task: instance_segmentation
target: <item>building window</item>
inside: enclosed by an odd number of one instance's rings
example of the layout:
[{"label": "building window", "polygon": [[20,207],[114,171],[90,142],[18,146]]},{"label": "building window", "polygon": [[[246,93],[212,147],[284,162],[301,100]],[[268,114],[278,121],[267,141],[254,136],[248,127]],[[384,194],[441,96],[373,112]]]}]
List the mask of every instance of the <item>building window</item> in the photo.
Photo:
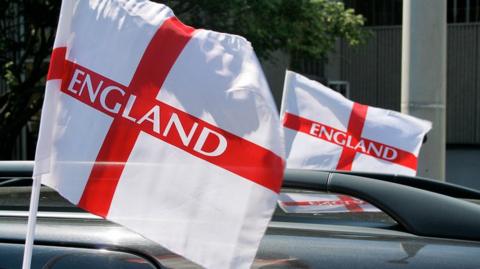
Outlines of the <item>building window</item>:
[{"label": "building window", "polygon": [[355,9],[354,10],[358,13],[363,15],[366,19],[366,26],[373,26],[396,25],[402,25],[402,0],[344,0],[346,7]]},{"label": "building window", "polygon": [[[402,24],[402,10],[403,0],[345,0],[344,2],[347,7],[355,9],[357,13],[362,14],[366,19],[366,26],[377,26],[400,25]],[[480,0],[447,0],[447,23],[461,23],[480,22]]]},{"label": "building window", "polygon": [[480,21],[480,0],[447,0],[447,23],[461,23],[476,22]]}]

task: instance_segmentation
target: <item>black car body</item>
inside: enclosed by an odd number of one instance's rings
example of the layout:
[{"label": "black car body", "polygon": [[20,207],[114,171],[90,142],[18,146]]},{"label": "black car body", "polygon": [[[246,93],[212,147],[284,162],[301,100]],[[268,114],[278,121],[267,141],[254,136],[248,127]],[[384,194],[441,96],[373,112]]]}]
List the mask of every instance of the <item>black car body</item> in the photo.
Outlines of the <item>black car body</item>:
[{"label": "black car body", "polygon": [[[426,180],[364,174],[370,178],[326,172],[287,171],[284,190],[291,192],[305,192],[334,191],[358,197],[372,203],[387,213],[335,213],[313,214],[288,214],[278,208],[261,243],[253,268],[480,268],[480,226],[474,227],[480,220],[480,206],[476,204],[480,194],[473,190]],[[201,268],[196,265],[127,229],[75,208],[52,190],[42,187],[32,264],[32,268]],[[21,268],[30,194],[29,181],[28,176],[31,171],[32,163],[1,163],[0,170],[2,179],[0,191],[0,268]],[[420,212],[425,209],[434,208],[439,205],[436,211]],[[446,194],[469,199],[449,198]],[[397,199],[406,199],[400,204]],[[395,200],[391,206],[389,199]],[[410,195],[405,197],[403,191]]]}]

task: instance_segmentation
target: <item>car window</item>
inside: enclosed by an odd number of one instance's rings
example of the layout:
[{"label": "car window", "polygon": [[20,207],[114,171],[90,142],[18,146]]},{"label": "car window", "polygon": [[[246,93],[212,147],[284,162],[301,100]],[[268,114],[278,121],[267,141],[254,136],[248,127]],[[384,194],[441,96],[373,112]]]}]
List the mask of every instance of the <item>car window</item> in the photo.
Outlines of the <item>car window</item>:
[{"label": "car window", "polygon": [[372,205],[356,197],[341,194],[292,189],[283,189],[279,197],[278,205],[272,220],[277,221],[299,222],[325,224],[346,225],[396,229],[398,223],[379,209]]}]

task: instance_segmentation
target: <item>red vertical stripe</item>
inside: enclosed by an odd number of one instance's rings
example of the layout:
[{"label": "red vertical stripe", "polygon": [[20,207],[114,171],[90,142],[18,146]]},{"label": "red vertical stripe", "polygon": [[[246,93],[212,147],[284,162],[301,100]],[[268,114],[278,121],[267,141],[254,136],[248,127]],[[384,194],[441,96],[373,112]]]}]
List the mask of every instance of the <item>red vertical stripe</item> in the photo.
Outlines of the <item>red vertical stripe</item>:
[{"label": "red vertical stripe", "polygon": [[[134,146],[140,130],[134,126],[133,123],[121,118],[115,118],[101,148],[94,165],[78,206],[97,215],[106,217],[108,213],[115,191],[117,185],[125,165]],[[173,65],[185,46],[193,35],[194,29],[184,25],[173,17],[164,22],[155,34],[146,49],[142,57],[130,84],[127,92],[146,98],[155,99],[164,81]],[[132,114],[149,108],[139,105]]]},{"label": "red vertical stripe", "polygon": [[[347,133],[352,136],[352,144],[357,144],[361,137],[366,118],[368,106],[356,103],[354,103],[353,106],[348,125]],[[352,164],[354,160],[356,152],[355,150],[347,147],[344,147],[341,154],[336,170],[345,170],[350,171],[352,168]]]},{"label": "red vertical stripe", "polygon": [[82,196],[78,204],[79,207],[105,218],[108,213],[113,196],[120,177],[131,152],[132,148],[136,141],[139,134],[139,130],[125,119],[115,119],[106,136],[106,139],[98,154]]},{"label": "red vertical stripe", "polygon": [[67,48],[65,47],[60,47],[53,49],[51,56],[49,68],[47,76],[47,80],[57,79],[61,79],[64,73],[64,68]]},{"label": "red vertical stripe", "polygon": [[195,29],[181,23],[176,17],[172,17],[164,22],[160,29],[156,33],[147,47],[129,86],[130,92],[140,97],[150,98],[155,99],[168,74],[185,46],[193,35]]},{"label": "red vertical stripe", "polygon": [[[102,81],[103,85],[114,86],[126,91],[127,87],[100,75],[82,66],[66,61],[66,73],[63,77],[67,83],[63,83],[61,91],[65,94],[115,119],[117,125],[122,119],[124,127],[139,128],[133,132],[141,131],[178,148],[190,154],[229,171],[258,184],[275,192],[279,192],[282,183],[284,162],[281,157],[269,150],[189,114],[154,98],[141,98],[137,97],[129,116],[133,116],[133,122],[121,116],[123,109],[115,113],[105,109],[98,99],[92,101],[88,94],[80,95],[67,89],[75,71],[79,70],[88,75],[95,85]],[[192,137],[192,143],[184,145],[177,131],[173,131],[166,135],[154,131],[151,122],[136,123],[135,119],[142,117],[146,112],[155,106],[159,106],[160,118],[160,126],[165,127],[174,113],[177,116],[185,129],[190,130],[194,124],[198,124],[195,132]],[[227,140],[228,146],[220,156],[208,156],[193,150],[193,146],[197,140],[202,129],[207,128],[220,134]],[[129,97],[118,94],[109,95],[107,103],[112,104],[124,104]],[[205,149],[217,147],[217,139],[208,139],[204,145]],[[100,152],[103,161],[108,160],[107,153],[112,150],[105,147],[105,153]],[[122,140],[126,146],[136,141],[128,142],[127,138],[108,144],[119,144]],[[107,137],[113,137],[116,132],[121,138],[125,131],[110,132]],[[80,82],[73,89],[78,90]]]}]

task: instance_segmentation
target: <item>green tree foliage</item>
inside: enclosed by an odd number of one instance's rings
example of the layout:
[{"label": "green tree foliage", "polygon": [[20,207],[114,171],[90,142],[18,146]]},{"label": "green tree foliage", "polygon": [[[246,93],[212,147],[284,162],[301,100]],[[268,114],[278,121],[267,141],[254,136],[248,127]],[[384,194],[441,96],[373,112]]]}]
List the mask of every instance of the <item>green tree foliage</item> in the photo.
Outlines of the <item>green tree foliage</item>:
[{"label": "green tree foliage", "polygon": [[14,1],[0,0],[0,71],[2,78],[0,78],[0,159],[9,159],[16,140],[22,129],[26,124],[40,109],[43,101],[44,79],[48,69],[48,61],[53,43],[56,24],[58,20],[59,8],[59,1],[38,0],[20,0]]},{"label": "green tree foliage", "polygon": [[[361,27],[364,21],[363,16],[355,14],[353,10],[344,8],[344,4],[331,0],[182,0],[160,1],[170,6],[182,21],[197,28],[211,29],[222,32],[228,32],[244,36],[251,41],[258,55],[266,60],[273,51],[279,50],[307,57],[322,58],[332,49],[336,38],[341,37],[353,45],[361,43],[365,37],[365,32]],[[60,0],[0,0],[0,73],[1,77],[0,82],[0,159],[9,159],[16,139],[22,128],[33,116],[38,115],[43,99],[45,76],[48,69],[48,63],[59,13]]]},{"label": "green tree foliage", "polygon": [[237,34],[246,37],[253,45],[258,55],[263,58],[267,58],[271,52],[279,49],[289,53],[294,52],[303,56],[319,59],[325,57],[333,48],[336,38],[341,37],[353,46],[362,43],[367,35],[362,27],[364,23],[364,19],[361,15],[355,14],[354,10],[345,8],[343,3],[331,0],[223,0],[199,0],[185,1],[171,0],[169,1],[160,1],[172,7],[178,17],[185,23],[196,27]]}]

